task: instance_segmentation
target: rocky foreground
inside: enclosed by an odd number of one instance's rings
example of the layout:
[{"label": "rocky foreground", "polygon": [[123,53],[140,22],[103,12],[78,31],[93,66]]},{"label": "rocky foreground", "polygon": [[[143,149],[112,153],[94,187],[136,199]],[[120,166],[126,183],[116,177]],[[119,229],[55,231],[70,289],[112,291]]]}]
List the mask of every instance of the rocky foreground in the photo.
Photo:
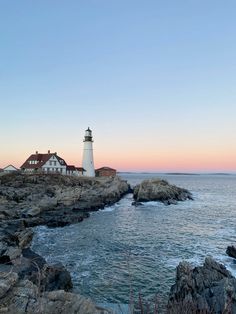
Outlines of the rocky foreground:
[{"label": "rocky foreground", "polygon": [[175,285],[172,286],[168,304],[168,314],[174,314],[178,313],[181,314],[202,313],[227,314],[236,313],[236,279],[231,274],[223,265],[218,263],[210,257],[207,257],[203,266],[192,268],[189,263],[182,261],[177,268],[176,281]]},{"label": "rocky foreground", "polygon": [[56,227],[78,222],[89,216],[88,211],[99,209],[116,202],[125,194],[131,190],[127,182],[117,178],[78,178],[59,175],[47,175],[35,174],[29,175],[17,173],[0,176],[0,313],[67,313],[93,314],[98,313],[111,313],[110,311],[96,306],[92,301],[77,294],[71,293],[72,283],[69,272],[60,264],[48,265],[42,257],[34,253],[30,248],[33,232],[30,227],[43,224],[52,227]]},{"label": "rocky foreground", "polygon": [[167,205],[174,204],[175,204],[179,201],[184,201],[188,199],[193,200],[192,195],[188,190],[169,184],[166,180],[156,179],[148,179],[150,180],[145,180],[136,186],[135,185],[134,190],[133,192],[135,201],[137,202],[158,201],[163,203]]}]

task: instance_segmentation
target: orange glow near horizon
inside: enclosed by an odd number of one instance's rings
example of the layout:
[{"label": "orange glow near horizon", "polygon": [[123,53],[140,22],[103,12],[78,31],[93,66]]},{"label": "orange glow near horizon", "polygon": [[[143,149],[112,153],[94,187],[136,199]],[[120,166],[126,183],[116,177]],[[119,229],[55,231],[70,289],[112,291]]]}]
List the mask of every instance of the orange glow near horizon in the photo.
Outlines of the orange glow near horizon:
[{"label": "orange glow near horizon", "polygon": [[[109,154],[104,155],[101,150],[94,153],[94,160],[96,168],[103,166],[109,166],[118,170],[119,171],[135,171],[160,172],[164,171],[177,172],[191,172],[202,171],[225,172],[223,171],[232,172],[236,171],[236,152],[226,153],[223,151],[214,151],[194,152],[192,151],[187,153],[184,149],[176,152],[172,151],[167,152],[163,151],[157,152],[149,152],[133,150],[134,151],[127,151],[125,155],[114,151]],[[32,152],[28,154],[21,150],[16,156],[12,151],[2,155],[0,166],[2,169],[10,163],[19,168]],[[67,153],[63,153],[57,151],[59,156],[65,159],[68,164],[72,164],[80,166],[82,162],[82,152],[78,152],[68,151]],[[51,152],[55,152],[52,149]]]}]

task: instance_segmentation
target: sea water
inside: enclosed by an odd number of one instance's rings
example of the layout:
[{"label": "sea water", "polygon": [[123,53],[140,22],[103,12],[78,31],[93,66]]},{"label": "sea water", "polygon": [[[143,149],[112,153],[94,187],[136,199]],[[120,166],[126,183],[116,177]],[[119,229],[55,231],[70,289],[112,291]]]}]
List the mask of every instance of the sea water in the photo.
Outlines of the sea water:
[{"label": "sea water", "polygon": [[49,229],[45,227],[35,227],[35,234],[32,245],[33,250],[40,254],[50,263],[62,262],[72,275],[74,290],[82,295],[90,297],[96,302],[105,305],[115,304],[119,305],[121,314],[125,309],[124,305],[138,300],[138,294],[142,295],[143,300],[150,301],[157,296],[161,303],[166,302],[171,285],[174,284],[176,267],[181,260],[188,260],[193,266],[202,264],[206,256],[210,255],[223,264],[236,276],[236,265],[233,259],[227,256],[225,252],[227,246],[236,243],[236,175],[174,175],[140,174],[121,174],[122,178],[127,180],[133,186],[146,178],[157,177],[165,179],[170,183],[188,189],[192,192],[194,199],[168,206],[157,202],[151,202],[136,206],[132,205],[133,200],[131,194],[126,196],[116,204],[103,210],[92,213],[89,218],[78,224],[67,226],[63,228]]}]

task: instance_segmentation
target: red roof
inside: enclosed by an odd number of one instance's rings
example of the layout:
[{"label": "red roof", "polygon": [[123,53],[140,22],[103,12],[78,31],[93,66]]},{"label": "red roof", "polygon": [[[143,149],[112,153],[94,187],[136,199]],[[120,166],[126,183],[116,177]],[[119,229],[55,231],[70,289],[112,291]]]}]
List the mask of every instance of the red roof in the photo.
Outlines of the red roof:
[{"label": "red roof", "polygon": [[73,165],[67,165],[67,166],[66,170],[71,171],[83,171],[81,172],[86,171],[84,168],[80,167],[76,167]]},{"label": "red roof", "polygon": [[[36,169],[40,168],[53,156],[55,156],[57,160],[58,160],[61,165],[65,165],[66,167],[66,162],[55,153],[49,153],[45,154],[34,154],[30,155],[30,156],[23,164],[20,168],[23,169]],[[35,164],[30,164],[29,161],[37,161],[37,163]]]},{"label": "red roof", "polygon": [[109,167],[102,167],[97,169],[95,170],[97,171],[104,170],[115,171],[117,170]]},{"label": "red roof", "polygon": [[83,171],[81,172],[87,171],[82,167],[77,167],[75,168],[79,171]]},{"label": "red roof", "polygon": [[67,165],[66,170],[71,171],[76,171],[76,167],[73,165]]}]

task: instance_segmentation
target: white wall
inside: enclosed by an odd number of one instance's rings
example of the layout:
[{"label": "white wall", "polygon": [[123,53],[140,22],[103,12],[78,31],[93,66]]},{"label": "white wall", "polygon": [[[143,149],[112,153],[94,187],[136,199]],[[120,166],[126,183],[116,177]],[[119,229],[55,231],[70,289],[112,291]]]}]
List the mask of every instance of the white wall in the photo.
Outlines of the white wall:
[{"label": "white wall", "polygon": [[94,163],[93,156],[93,151],[92,142],[88,141],[85,141],[84,143],[83,158],[82,167],[87,171],[83,174],[86,176],[94,177],[95,175]]},{"label": "white wall", "polygon": [[42,167],[43,171],[47,173],[48,172],[58,172],[64,174],[66,174],[66,165],[61,165],[57,158],[54,156],[52,156]]},{"label": "white wall", "polygon": [[5,172],[9,172],[15,171],[19,170],[14,167],[15,166],[10,165],[6,167],[2,170]]}]

